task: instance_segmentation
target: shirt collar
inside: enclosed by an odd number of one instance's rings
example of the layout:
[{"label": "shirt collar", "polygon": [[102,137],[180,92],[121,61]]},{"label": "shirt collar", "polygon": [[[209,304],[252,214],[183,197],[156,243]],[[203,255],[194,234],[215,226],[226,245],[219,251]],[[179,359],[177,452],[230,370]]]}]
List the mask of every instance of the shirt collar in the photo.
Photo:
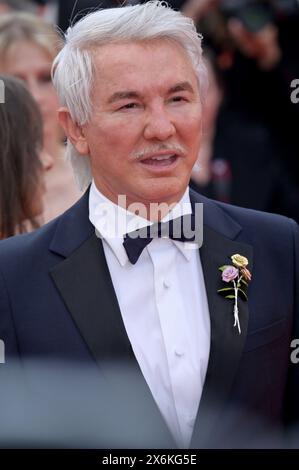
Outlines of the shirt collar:
[{"label": "shirt collar", "polygon": [[[105,197],[96,186],[94,181],[92,181],[89,196],[89,219],[95,228],[96,234],[105,240],[121,265],[122,267],[129,261],[125,250],[123,246],[123,237],[125,234],[152,224],[153,222],[130,212]],[[185,192],[181,199],[173,208],[161,221],[166,222],[175,218],[192,213],[192,208],[189,193],[189,186]],[[189,261],[191,257],[191,248],[194,248],[194,244],[172,240],[173,243],[187,260]]]}]

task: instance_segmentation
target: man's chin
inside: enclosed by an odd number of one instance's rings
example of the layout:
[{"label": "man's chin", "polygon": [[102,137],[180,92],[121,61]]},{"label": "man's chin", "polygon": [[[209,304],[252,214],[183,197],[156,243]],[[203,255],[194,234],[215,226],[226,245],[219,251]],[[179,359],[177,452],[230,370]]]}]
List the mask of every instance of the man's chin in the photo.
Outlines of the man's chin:
[{"label": "man's chin", "polygon": [[179,188],[164,188],[160,190],[158,189],[154,191],[144,194],[144,198],[140,198],[139,202],[143,203],[147,205],[151,203],[162,203],[171,204],[179,201],[182,197],[186,189],[186,187],[179,190],[177,189]]},{"label": "man's chin", "polygon": [[138,196],[133,199],[127,198],[126,202],[127,204],[127,208],[134,213],[139,205],[141,207],[137,210],[141,216],[151,220],[157,220],[164,217],[182,197],[188,185],[178,185],[177,180],[175,185],[154,185],[149,188],[145,188],[142,192],[140,191]]}]

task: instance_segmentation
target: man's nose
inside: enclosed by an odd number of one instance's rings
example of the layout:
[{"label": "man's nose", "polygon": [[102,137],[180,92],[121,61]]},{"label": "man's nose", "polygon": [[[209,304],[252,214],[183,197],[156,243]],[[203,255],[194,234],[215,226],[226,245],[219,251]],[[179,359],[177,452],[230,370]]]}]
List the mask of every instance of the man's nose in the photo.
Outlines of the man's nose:
[{"label": "man's nose", "polygon": [[147,121],[144,130],[144,136],[147,140],[151,140],[156,139],[161,141],[165,141],[174,135],[176,131],[176,129],[171,117],[167,111],[163,108],[153,110],[149,111]]}]

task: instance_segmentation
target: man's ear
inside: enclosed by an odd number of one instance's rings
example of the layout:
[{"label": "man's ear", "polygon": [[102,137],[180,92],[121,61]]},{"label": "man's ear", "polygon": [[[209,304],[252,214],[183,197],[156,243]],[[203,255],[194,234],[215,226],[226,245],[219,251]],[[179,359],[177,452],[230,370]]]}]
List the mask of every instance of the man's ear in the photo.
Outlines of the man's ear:
[{"label": "man's ear", "polygon": [[81,126],[77,123],[73,121],[69,111],[66,107],[63,107],[58,110],[58,119],[61,126],[62,126],[67,137],[71,142],[74,146],[80,155],[89,155],[89,147],[85,137],[84,132]]}]

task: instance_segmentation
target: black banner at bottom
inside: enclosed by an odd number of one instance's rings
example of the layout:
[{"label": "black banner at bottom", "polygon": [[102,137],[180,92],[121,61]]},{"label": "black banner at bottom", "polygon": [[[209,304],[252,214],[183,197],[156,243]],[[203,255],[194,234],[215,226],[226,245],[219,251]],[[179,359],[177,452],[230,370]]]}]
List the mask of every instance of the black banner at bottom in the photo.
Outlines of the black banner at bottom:
[{"label": "black banner at bottom", "polygon": [[196,465],[199,467],[206,468],[211,465],[236,465],[240,466],[257,464],[261,465],[274,463],[284,465],[295,463],[298,465],[299,459],[299,450],[203,450],[144,450],[112,449],[86,450],[40,449],[36,450],[30,449],[23,450],[15,449],[2,449],[0,453],[1,468],[5,468],[3,464],[12,465],[22,465],[22,467],[29,465],[36,465],[40,468],[44,468],[44,465],[63,465],[72,466],[76,468],[92,468],[118,466],[125,468],[144,468],[144,466],[153,466],[157,467],[170,466],[191,466]]}]

